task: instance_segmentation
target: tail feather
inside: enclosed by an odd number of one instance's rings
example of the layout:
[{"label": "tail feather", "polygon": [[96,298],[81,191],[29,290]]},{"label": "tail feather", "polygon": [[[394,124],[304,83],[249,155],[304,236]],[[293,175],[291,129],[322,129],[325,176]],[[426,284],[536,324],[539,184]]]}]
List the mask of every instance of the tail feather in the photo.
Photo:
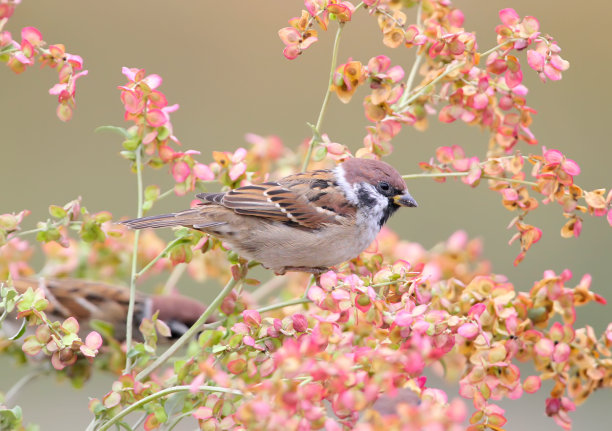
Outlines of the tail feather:
[{"label": "tail feather", "polygon": [[156,228],[176,226],[185,225],[185,221],[184,217],[176,217],[181,213],[171,213],[169,214],[157,215],[128,220],[119,223],[125,225],[132,229]]},{"label": "tail feather", "polygon": [[133,229],[158,228],[166,227],[181,226],[190,227],[196,229],[202,229],[225,224],[225,222],[219,222],[208,220],[203,216],[200,209],[192,209],[180,212],[151,216],[119,222]]}]

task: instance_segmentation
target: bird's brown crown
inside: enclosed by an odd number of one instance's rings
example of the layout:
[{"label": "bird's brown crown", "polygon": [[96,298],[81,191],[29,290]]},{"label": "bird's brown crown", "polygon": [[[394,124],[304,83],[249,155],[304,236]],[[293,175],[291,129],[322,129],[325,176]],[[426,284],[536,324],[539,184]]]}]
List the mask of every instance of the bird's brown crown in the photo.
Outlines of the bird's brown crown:
[{"label": "bird's brown crown", "polygon": [[352,184],[363,182],[371,184],[375,186],[382,181],[387,181],[395,190],[402,191],[408,190],[406,184],[399,173],[390,165],[382,161],[370,159],[351,158],[342,163],[344,169],[346,181]]}]

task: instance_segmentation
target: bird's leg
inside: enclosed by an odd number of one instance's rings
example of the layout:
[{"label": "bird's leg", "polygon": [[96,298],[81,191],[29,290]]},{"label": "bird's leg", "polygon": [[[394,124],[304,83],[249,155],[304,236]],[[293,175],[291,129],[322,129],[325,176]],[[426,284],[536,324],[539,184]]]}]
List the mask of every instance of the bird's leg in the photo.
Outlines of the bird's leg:
[{"label": "bird's leg", "polygon": [[294,272],[306,272],[318,277],[323,273],[328,271],[330,269],[327,267],[283,267],[280,272],[276,272],[277,275],[282,275],[289,271]]}]

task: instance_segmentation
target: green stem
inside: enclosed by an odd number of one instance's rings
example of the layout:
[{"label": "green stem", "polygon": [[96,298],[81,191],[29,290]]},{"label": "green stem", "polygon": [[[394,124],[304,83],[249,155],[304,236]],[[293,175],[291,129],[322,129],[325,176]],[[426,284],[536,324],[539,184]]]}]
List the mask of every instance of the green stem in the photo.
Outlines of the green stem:
[{"label": "green stem", "polygon": [[[419,52],[421,47],[417,46],[415,47],[416,51],[415,60],[412,67],[406,82],[406,86],[402,95],[397,105],[400,106],[404,105],[409,95],[417,73],[424,56],[424,54]],[[417,6],[416,26],[420,29],[421,27],[422,3],[421,1]]]},{"label": "green stem", "polygon": [[[470,172],[452,172],[446,173],[442,172],[440,173],[428,173],[414,174],[402,175],[403,179],[434,178],[453,177],[460,177],[469,175]],[[527,185],[532,186],[537,186],[537,183],[530,181],[509,178],[499,177],[487,175],[481,175],[480,179],[485,179],[497,181],[502,181]]]},{"label": "green stem", "polygon": [[174,188],[172,188],[162,193],[158,196],[157,201],[161,200],[169,196],[174,192]]},{"label": "green stem", "polygon": [[162,294],[168,294],[172,292],[175,288],[178,282],[188,266],[186,263],[180,263],[175,265],[162,291]]},{"label": "green stem", "polygon": [[[129,352],[132,346],[132,336],[136,288],[136,280],[138,276],[137,269],[139,235],[140,237],[140,230],[134,231],[134,238],[131,270],[130,287],[130,295],[126,323],[126,351]],[[141,155],[142,145],[141,143],[135,151],[136,157],[137,194],[137,218],[143,217],[143,192],[142,168]],[[125,373],[130,374],[133,363],[130,357],[126,354],[126,360]]]},{"label": "green stem", "polygon": [[[296,299],[290,300],[274,304],[257,309],[258,313],[263,313],[275,310],[294,305],[310,303],[312,301],[307,298],[298,298]],[[225,323],[227,319],[213,322],[203,325],[202,329],[214,329]],[[242,319],[241,315],[238,320]]]},{"label": "green stem", "polygon": [[65,222],[61,221],[53,222],[47,221],[47,225],[44,227],[23,231],[20,231],[13,234],[15,236],[23,236],[39,232],[51,228],[55,228],[63,226],[71,226],[80,225],[83,223],[80,221],[73,221],[66,224]]},{"label": "green stem", "polygon": [[3,403],[8,406],[12,405],[11,404],[12,398],[16,396],[22,388],[23,388],[33,380],[47,373],[47,371],[43,369],[37,368],[21,377],[5,394]]},{"label": "green stem", "polygon": [[329,102],[331,92],[331,88],[336,67],[339,47],[340,36],[342,32],[344,24],[340,22],[335,38],[332,55],[331,68],[325,95],[315,127],[315,131],[310,141],[305,159],[302,167],[302,171],[306,171],[308,167],[311,158],[314,145],[317,143],[319,138],[323,119]]},{"label": "green stem", "polygon": [[262,307],[257,310],[260,313],[264,313],[266,312],[284,308],[290,306],[309,303],[312,301],[307,298],[298,298],[296,299],[290,300],[267,306]]},{"label": "green stem", "polygon": [[[183,385],[164,389],[141,399],[132,404],[113,417],[107,422],[102,425],[97,431],[105,431],[107,430],[116,423],[132,412],[140,408],[148,403],[164,396],[179,392],[190,392],[191,386]],[[197,390],[211,392],[219,392],[239,396],[244,396],[241,391],[219,387],[211,386],[200,386]]]},{"label": "green stem", "polygon": [[[178,237],[166,245],[166,247],[152,260],[145,266],[141,270],[134,274],[134,280],[140,277],[145,273],[153,266],[162,258],[165,257],[166,253],[171,249],[178,243],[184,240],[184,237]],[[135,232],[139,232],[138,230]]]},{"label": "green stem", "polygon": [[233,289],[239,281],[231,278],[224,288],[210,304],[204,312],[192,326],[171,346],[151,364],[142,371],[136,376],[136,380],[142,380],[148,376],[160,366],[166,362],[169,358],[193,337],[196,333],[202,329],[202,326],[206,321],[219,307],[224,299]]},{"label": "green stem", "polygon": [[[466,64],[466,61],[461,61],[447,65],[446,70],[429,82],[416,89],[414,93],[405,100],[398,104],[397,112],[402,112],[409,107],[409,105],[417,99],[432,86],[440,81],[449,74],[462,67]],[[506,45],[519,39],[510,39],[480,54],[481,57],[485,57]]]}]

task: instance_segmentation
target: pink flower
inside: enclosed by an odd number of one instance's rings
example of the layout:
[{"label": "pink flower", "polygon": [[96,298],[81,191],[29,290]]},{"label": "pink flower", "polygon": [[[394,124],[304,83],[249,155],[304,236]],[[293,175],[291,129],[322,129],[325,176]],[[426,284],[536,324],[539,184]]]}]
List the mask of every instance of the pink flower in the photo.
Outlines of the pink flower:
[{"label": "pink flower", "polygon": [[298,332],[305,332],[308,328],[308,322],[306,318],[303,314],[297,313],[291,316],[291,317],[294,330]]},{"label": "pink flower", "polygon": [[575,176],[580,174],[580,167],[574,160],[570,159],[566,159],[564,155],[558,150],[548,150],[544,152],[544,158],[548,166],[553,167],[560,166],[562,170],[568,174],[568,175]]},{"label": "pink flower", "polygon": [[245,323],[250,326],[257,327],[261,325],[261,320],[262,322],[261,316],[258,311],[254,310],[247,310],[249,309],[242,311],[242,316],[243,318]]},{"label": "pink flower", "polygon": [[474,338],[478,335],[479,331],[479,326],[473,323],[469,322],[463,324],[458,328],[457,333],[463,337],[467,339],[472,339]]},{"label": "pink flower", "polygon": [[193,168],[194,175],[199,179],[203,181],[210,181],[214,180],[215,176],[209,166],[201,163],[197,163]]},{"label": "pink flower", "polygon": [[172,170],[172,174],[174,178],[177,183],[183,183],[187,178],[190,174],[191,170],[188,164],[184,161],[179,161],[173,165]]},{"label": "pink flower", "polygon": [[513,26],[519,23],[520,17],[516,11],[514,9],[510,8],[506,8],[499,11],[499,15],[500,19],[505,25],[509,26]]},{"label": "pink flower", "polygon": [[318,40],[318,38],[314,36],[304,38],[302,33],[293,27],[286,27],[279,30],[278,34],[281,40],[286,46],[283,51],[283,55],[290,60],[297,58],[302,52]]},{"label": "pink flower", "polygon": [[232,181],[235,181],[240,177],[246,172],[247,166],[245,162],[242,162],[235,164],[230,170],[228,175]]}]

